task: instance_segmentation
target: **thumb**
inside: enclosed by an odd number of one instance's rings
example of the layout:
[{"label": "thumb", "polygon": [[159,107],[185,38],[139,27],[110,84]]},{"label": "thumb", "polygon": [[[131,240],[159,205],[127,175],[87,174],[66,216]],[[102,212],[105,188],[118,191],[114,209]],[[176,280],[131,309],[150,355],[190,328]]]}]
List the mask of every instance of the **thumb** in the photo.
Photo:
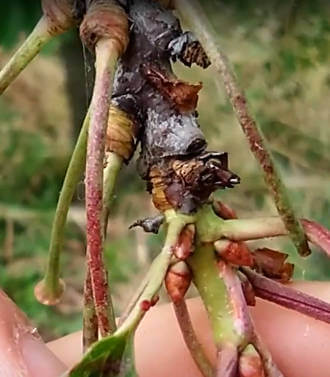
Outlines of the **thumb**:
[{"label": "thumb", "polygon": [[30,323],[25,315],[4,293],[0,291],[0,376],[5,377],[35,377],[39,376],[48,377],[57,377],[65,371],[65,367],[59,360],[46,346],[41,339],[36,329]]}]

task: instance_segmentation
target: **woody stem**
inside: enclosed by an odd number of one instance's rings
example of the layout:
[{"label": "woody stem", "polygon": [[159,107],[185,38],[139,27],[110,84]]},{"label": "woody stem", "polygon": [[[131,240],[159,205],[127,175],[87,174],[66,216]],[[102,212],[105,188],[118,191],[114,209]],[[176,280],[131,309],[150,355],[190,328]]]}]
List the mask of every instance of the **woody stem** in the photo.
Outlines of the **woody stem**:
[{"label": "woody stem", "polygon": [[87,254],[88,266],[90,270],[93,294],[97,318],[101,336],[105,336],[112,332],[111,324],[112,310],[109,304],[108,284],[106,271],[103,259],[104,224],[103,211],[103,167],[105,144],[105,139],[112,88],[112,82],[119,54],[118,49],[118,44],[114,41],[110,39],[101,39],[97,44],[95,48],[96,56],[96,74],[94,90],[91,105],[91,111],[90,130],[87,147],[86,176],[86,202],[87,224]]},{"label": "woody stem", "polygon": [[192,27],[198,38],[204,47],[215,68],[222,78],[228,96],[231,102],[234,111],[244,133],[248,141],[251,150],[264,172],[264,178],[273,196],[274,201],[278,211],[300,255],[306,256],[311,253],[304,233],[302,227],[295,214],[284,184],[282,181],[278,170],[260,129],[253,118],[247,105],[247,101],[243,91],[238,84],[236,76],[231,68],[227,57],[222,51],[217,42],[217,36],[202,8],[197,0],[176,0],[175,5],[181,15]]}]

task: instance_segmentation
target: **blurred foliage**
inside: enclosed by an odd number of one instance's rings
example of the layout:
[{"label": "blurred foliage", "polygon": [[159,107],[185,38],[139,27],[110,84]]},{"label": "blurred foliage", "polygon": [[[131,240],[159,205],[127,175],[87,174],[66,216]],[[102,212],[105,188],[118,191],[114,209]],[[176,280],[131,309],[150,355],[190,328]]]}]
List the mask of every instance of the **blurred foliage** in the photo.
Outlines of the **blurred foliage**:
[{"label": "blurred foliage", "polygon": [[[48,339],[80,328],[81,296],[84,267],[84,217],[81,184],[70,215],[65,246],[63,273],[68,289],[63,303],[55,308],[42,307],[33,297],[33,285],[40,279],[46,259],[52,217],[74,139],[72,112],[87,107],[84,102],[74,107],[68,98],[73,96],[66,82],[75,74],[73,56],[64,65],[61,50],[62,43],[70,41],[69,50],[74,48],[73,32],[51,44],[31,65],[0,99],[0,284],[34,321]],[[219,41],[228,55],[247,94],[252,110],[261,126],[282,173],[299,216],[314,219],[330,228],[330,183],[329,179],[330,145],[329,110],[330,84],[329,58],[330,52],[330,5],[320,0],[280,2],[276,1],[210,0],[202,2],[219,35]],[[241,217],[263,216],[276,213],[259,169],[249,150],[222,88],[215,79],[213,69],[202,72],[198,69],[189,70],[177,64],[175,68],[179,76],[191,81],[202,81],[204,85],[199,108],[201,124],[210,142],[210,149],[229,151],[231,169],[241,176],[242,182],[237,189],[216,194],[233,206]],[[116,308],[120,311],[141,278],[151,259],[159,250],[162,237],[148,236],[139,231],[128,232],[127,228],[136,218],[151,215],[154,211],[133,163],[121,175],[109,230],[110,240],[106,247],[106,262],[110,267],[110,280],[114,283]],[[39,2],[13,0],[0,4],[0,65],[4,64],[25,33],[30,31],[40,15]],[[325,280],[330,278],[330,262],[317,252],[305,260],[298,259],[290,243],[285,239],[262,242],[272,247],[285,250],[296,264],[296,278]],[[78,86],[73,97],[86,92],[85,84],[78,75],[74,85]]]}]

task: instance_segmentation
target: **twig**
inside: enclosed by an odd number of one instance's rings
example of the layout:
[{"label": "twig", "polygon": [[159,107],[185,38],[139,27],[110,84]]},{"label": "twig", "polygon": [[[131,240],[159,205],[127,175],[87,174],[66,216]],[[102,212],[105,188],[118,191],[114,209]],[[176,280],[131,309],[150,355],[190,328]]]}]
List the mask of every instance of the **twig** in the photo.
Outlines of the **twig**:
[{"label": "twig", "polygon": [[330,323],[330,304],[301,292],[293,289],[287,286],[265,277],[247,268],[242,268],[242,270],[248,278],[254,289],[256,296],[269,301],[273,302],[277,304],[296,311],[327,323]]},{"label": "twig", "polygon": [[149,279],[143,291],[137,300],[134,306],[126,318],[118,328],[115,334],[120,334],[136,328],[136,327],[143,317],[146,311],[154,304],[154,300],[159,290],[164,279],[173,255],[173,249],[184,226],[191,221],[186,216],[173,214],[169,212],[167,218],[168,228],[165,243],[161,252],[153,262],[148,273]]},{"label": "twig", "polygon": [[98,323],[94,304],[92,288],[90,272],[88,266],[86,266],[86,270],[84,286],[84,291],[83,314],[83,352],[86,352],[89,347],[98,340]]},{"label": "twig", "polygon": [[106,238],[106,233],[109,215],[110,211],[110,207],[114,190],[118,175],[123,163],[123,158],[117,154],[112,152],[107,156],[107,165],[104,171],[104,180],[103,187],[104,185],[103,196],[103,211],[102,215],[104,224],[104,235]]},{"label": "twig", "polygon": [[150,278],[150,268],[146,275],[143,279],[133,296],[130,300],[127,306],[121,316],[118,322],[118,323],[119,328],[122,324],[127,318],[133,309],[136,305],[137,302],[141,296],[149,282]]},{"label": "twig", "polygon": [[112,80],[119,54],[116,42],[104,39],[99,41],[96,46],[96,76],[93,96],[91,106],[91,113],[90,130],[87,147],[86,176],[86,202],[87,224],[87,248],[88,252],[87,257],[90,270],[93,289],[93,293],[100,332],[103,337],[111,332],[110,323],[110,319],[108,287],[107,276],[103,260],[103,229],[104,229],[102,216],[103,194],[103,165],[105,142],[105,135],[106,131],[112,86]]},{"label": "twig", "polygon": [[0,94],[2,94],[5,90],[11,83],[19,74],[31,61],[34,57],[38,54],[45,44],[51,40],[53,36],[49,32],[48,23],[46,18],[42,17],[28,37],[21,47],[17,51],[1,71],[0,74]]},{"label": "twig", "polygon": [[238,369],[238,352],[236,346],[232,344],[224,344],[218,352],[216,377],[236,377]]},{"label": "twig", "polygon": [[258,352],[261,357],[266,375],[266,377],[285,377],[274,362],[271,354],[268,349],[262,341],[258,334],[255,334],[254,341],[253,339],[253,344],[255,348]]},{"label": "twig", "polygon": [[103,259],[104,228],[103,207],[103,166],[105,151],[105,143],[114,75],[118,59],[126,49],[128,42],[128,26],[127,15],[119,5],[114,1],[105,2],[101,1],[94,1],[90,5],[80,28],[80,35],[83,43],[95,52],[95,81],[91,105],[91,112],[90,129],[87,146],[86,173],[86,195],[87,235],[87,260],[90,271],[94,301],[100,334],[103,337],[113,332],[112,324],[114,323],[112,302],[109,296],[107,274]]},{"label": "twig", "polygon": [[254,335],[255,330],[253,325],[242,289],[242,285],[237,273],[230,265],[221,260],[218,263],[218,267],[220,275],[223,280],[227,290],[228,299],[232,309],[232,316],[234,320],[234,326],[237,332],[240,336],[240,346],[244,347],[250,342]]},{"label": "twig", "polygon": [[60,274],[60,255],[62,250],[64,237],[65,226],[70,205],[77,185],[83,173],[85,165],[86,157],[87,138],[89,125],[89,110],[82,125],[81,131],[72,155],[61,190],[53,222],[51,234],[47,265],[44,279],[37,284],[35,291],[37,299],[44,304],[54,305],[61,299],[62,290],[59,276]]},{"label": "twig", "polygon": [[[234,319],[234,325],[240,335],[241,333],[240,348],[245,348],[250,344],[258,345],[258,350],[263,360],[263,363],[268,377],[280,377],[282,374],[274,362],[271,355],[266,346],[262,344],[257,333],[251,318],[243,292],[240,280],[237,273],[226,263],[220,261],[218,264],[221,275],[227,287],[227,292],[232,308],[232,315]],[[226,359],[228,365],[227,369],[232,371],[234,358],[230,364],[229,356],[235,357],[232,351],[230,353],[230,345],[227,344]],[[223,367],[225,372],[227,370]],[[227,374],[223,374],[224,377]]]},{"label": "twig", "polygon": [[330,230],[315,222],[310,220],[304,219],[300,219],[308,239],[312,243],[317,246],[324,252],[327,257],[330,257]]},{"label": "twig", "polygon": [[206,377],[214,377],[214,370],[201,345],[197,338],[193,327],[185,300],[184,299],[177,302],[173,302],[173,306],[179,326],[187,347],[189,349],[190,353],[201,373]]},{"label": "twig", "polygon": [[81,12],[76,9],[73,0],[41,0],[43,15],[28,37],[23,44],[0,72],[0,96],[4,91],[19,74],[32,60],[40,51],[46,43],[50,41],[54,37],[58,36],[71,28],[78,23],[79,19],[81,16]]},{"label": "twig", "polygon": [[207,18],[197,0],[176,0],[175,5],[179,12],[192,26],[198,38],[201,42],[215,67],[222,77],[227,94],[231,102],[237,118],[249,142],[250,148],[263,170],[264,174],[265,180],[273,196],[278,211],[283,220],[300,255],[306,256],[311,253],[303,230],[295,214],[284,185],[281,179],[271,155],[269,152],[261,132],[258,126],[249,111],[244,93],[240,88],[226,56],[221,50],[216,42],[217,38],[215,33]]}]

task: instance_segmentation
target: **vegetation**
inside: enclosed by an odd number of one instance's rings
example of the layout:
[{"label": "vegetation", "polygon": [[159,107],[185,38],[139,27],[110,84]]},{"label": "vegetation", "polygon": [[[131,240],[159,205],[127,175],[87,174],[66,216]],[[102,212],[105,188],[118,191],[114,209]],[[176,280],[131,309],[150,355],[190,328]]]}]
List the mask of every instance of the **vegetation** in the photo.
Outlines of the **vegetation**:
[{"label": "vegetation", "polygon": [[[81,305],[85,240],[85,225],[83,205],[84,190],[82,176],[69,216],[64,245],[63,274],[67,284],[67,290],[63,302],[54,308],[43,307],[34,299],[33,288],[41,278],[46,261],[52,222],[59,193],[74,143],[75,128],[79,118],[68,83],[72,79],[67,71],[66,59],[72,59],[72,64],[84,64],[65,54],[65,45],[69,43],[81,50],[76,34],[71,32],[50,43],[43,54],[19,77],[0,99],[0,243],[2,251],[0,269],[0,284],[27,314],[34,319],[46,339],[62,335],[81,327]],[[240,1],[220,3],[214,0],[203,5],[215,28],[223,49],[227,52],[246,94],[255,116],[263,131],[288,190],[291,201],[298,216],[312,219],[330,228],[330,184],[327,178],[329,163],[330,130],[327,126],[330,79],[328,67],[330,30],[329,7],[322,2],[297,2],[279,5],[272,1],[258,5]],[[177,63],[174,70],[178,76],[188,81],[203,82],[199,105],[200,121],[212,149],[229,151],[231,169],[241,177],[241,184],[233,190],[217,192],[215,196],[234,207],[240,217],[263,216],[277,213],[272,200],[262,179],[262,175],[237,124],[224,92],[214,79],[216,73],[212,67],[205,71],[195,68],[188,70]],[[110,220],[111,237],[105,244],[105,263],[110,268],[117,313],[121,312],[127,299],[127,293],[143,273],[161,246],[161,239],[154,236],[148,238],[139,230],[126,230],[135,220],[155,213],[144,190],[144,185],[135,173],[135,168],[132,162],[120,177]],[[21,32],[30,31],[40,13],[39,9],[13,1],[3,7],[2,15],[8,14],[0,42],[3,47],[0,57],[2,66],[16,46]],[[320,253],[314,253],[305,260],[298,257],[291,242],[277,239],[263,242],[262,246],[284,250],[290,254],[289,260],[296,265],[295,274],[296,279],[309,279],[328,280],[330,276],[330,261]],[[88,103],[91,63],[85,50],[85,70],[87,74],[87,89],[80,70],[77,74],[81,92],[86,93]],[[130,342],[131,331],[123,332],[117,335],[115,348],[124,352],[125,344]],[[80,111],[88,106],[84,103],[79,103]],[[101,342],[98,346],[102,355],[101,347],[109,347]],[[258,247],[261,241],[255,241],[254,247]],[[194,259],[190,265],[194,272]]]}]

